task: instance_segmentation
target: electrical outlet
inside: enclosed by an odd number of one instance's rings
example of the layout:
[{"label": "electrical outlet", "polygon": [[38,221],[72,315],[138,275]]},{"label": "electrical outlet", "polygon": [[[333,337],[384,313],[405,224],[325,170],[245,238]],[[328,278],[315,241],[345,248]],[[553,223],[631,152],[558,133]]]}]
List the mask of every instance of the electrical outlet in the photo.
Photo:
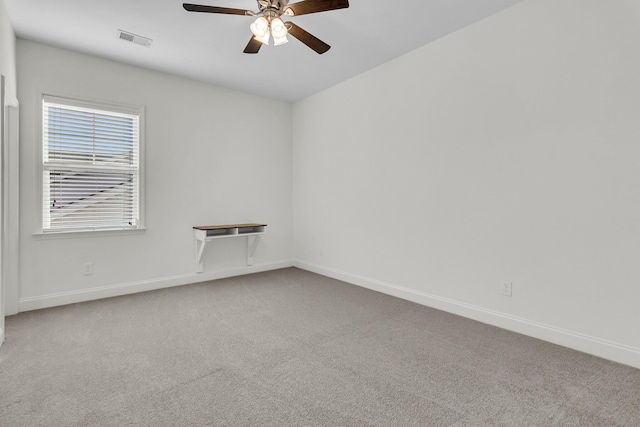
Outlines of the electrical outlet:
[{"label": "electrical outlet", "polygon": [[512,283],[504,283],[502,286],[502,295],[510,297],[512,296]]},{"label": "electrical outlet", "polygon": [[83,274],[86,275],[92,275],[93,273],[93,263],[85,263],[83,267]]}]

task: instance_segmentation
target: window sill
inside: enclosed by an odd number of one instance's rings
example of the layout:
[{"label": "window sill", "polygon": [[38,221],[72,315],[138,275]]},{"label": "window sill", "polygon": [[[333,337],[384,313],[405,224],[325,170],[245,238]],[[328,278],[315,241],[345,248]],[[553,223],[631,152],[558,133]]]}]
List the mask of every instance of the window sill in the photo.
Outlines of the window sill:
[{"label": "window sill", "polygon": [[31,235],[38,239],[53,239],[76,238],[101,237],[123,236],[138,235],[146,233],[146,228],[138,228],[136,229],[124,229],[102,230],[90,230],[68,231],[58,231],[44,232],[40,230],[33,233]]}]

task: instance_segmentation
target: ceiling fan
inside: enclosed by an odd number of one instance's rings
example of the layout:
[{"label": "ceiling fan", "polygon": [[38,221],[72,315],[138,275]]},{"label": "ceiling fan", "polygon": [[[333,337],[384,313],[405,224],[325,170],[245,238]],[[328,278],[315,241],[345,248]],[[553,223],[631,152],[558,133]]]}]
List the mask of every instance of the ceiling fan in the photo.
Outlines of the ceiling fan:
[{"label": "ceiling fan", "polygon": [[289,21],[283,23],[281,16],[291,17],[345,8],[349,7],[349,0],[304,0],[288,5],[289,0],[257,0],[259,10],[255,12],[249,10],[211,6],[183,3],[184,9],[191,12],[197,12],[253,16],[258,17],[250,27],[253,35],[243,52],[249,54],[254,54],[258,52],[262,44],[268,44],[271,35],[276,46],[288,42],[286,35],[291,35],[321,55],[329,50],[330,46],[324,42],[293,23]]}]

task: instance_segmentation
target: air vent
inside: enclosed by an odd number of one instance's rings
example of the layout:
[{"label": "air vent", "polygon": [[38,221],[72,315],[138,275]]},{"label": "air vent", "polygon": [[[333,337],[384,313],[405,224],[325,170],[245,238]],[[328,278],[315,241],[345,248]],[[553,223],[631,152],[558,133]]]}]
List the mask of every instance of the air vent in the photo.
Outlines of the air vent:
[{"label": "air vent", "polygon": [[131,33],[124,31],[119,29],[117,33],[117,38],[124,40],[147,47],[151,47],[150,46],[153,40],[148,38]]}]

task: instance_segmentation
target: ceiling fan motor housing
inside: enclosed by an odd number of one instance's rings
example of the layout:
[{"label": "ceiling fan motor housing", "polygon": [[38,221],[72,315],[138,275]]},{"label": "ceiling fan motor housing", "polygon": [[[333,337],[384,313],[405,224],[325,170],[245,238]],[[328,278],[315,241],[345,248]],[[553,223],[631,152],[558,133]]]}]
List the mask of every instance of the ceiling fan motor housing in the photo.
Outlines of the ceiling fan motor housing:
[{"label": "ceiling fan motor housing", "polygon": [[272,7],[277,9],[281,9],[288,4],[288,0],[257,0],[260,9],[261,8],[267,8]]}]

